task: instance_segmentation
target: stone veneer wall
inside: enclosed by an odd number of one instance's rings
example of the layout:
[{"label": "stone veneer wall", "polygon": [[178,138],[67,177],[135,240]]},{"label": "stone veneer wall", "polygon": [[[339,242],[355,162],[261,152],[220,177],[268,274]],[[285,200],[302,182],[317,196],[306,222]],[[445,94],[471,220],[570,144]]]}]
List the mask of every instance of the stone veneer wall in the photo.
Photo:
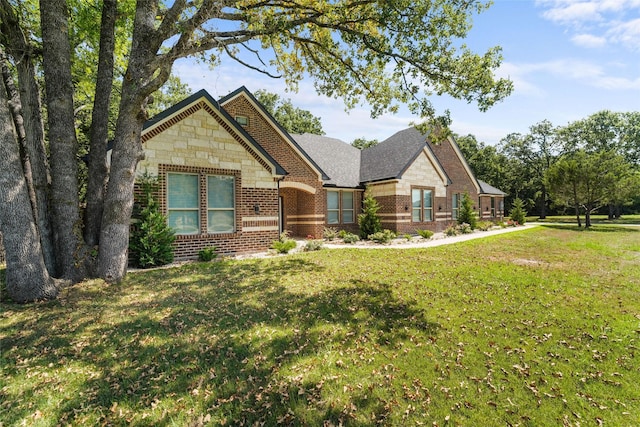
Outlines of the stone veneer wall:
[{"label": "stone veneer wall", "polygon": [[[166,174],[170,172],[194,173],[200,175],[201,206],[200,233],[195,235],[178,235],[174,244],[176,260],[195,259],[200,249],[215,246],[220,254],[240,254],[267,250],[278,236],[278,187],[269,165],[253,148],[230,128],[206,102],[202,101],[166,121],[159,127],[146,132],[142,137],[146,158],[138,164],[137,173],[148,172],[161,178],[160,203],[162,212],[166,214]],[[206,176],[215,174],[231,175],[235,177],[236,205],[236,228],[234,233],[210,234],[206,228]],[[256,204],[260,209],[256,213]]]},{"label": "stone veneer wall", "polygon": [[[371,185],[373,195],[381,206],[378,213],[382,221],[382,227],[389,229],[399,234],[408,233],[415,233],[417,229],[429,229],[433,231],[440,231],[450,224],[451,213],[446,205],[447,191],[444,178],[439,174],[430,158],[424,151],[404,173],[402,179],[384,182]],[[412,206],[411,199],[411,188],[433,189],[433,209],[434,221],[416,223],[412,222],[411,211]],[[442,209],[438,209],[439,205]]]}]

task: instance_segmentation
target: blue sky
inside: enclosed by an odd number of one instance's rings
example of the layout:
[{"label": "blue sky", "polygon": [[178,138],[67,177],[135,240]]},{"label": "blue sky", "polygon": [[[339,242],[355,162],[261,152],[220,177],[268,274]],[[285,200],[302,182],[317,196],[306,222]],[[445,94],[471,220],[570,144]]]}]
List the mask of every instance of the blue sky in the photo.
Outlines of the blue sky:
[{"label": "blue sky", "polygon": [[[511,132],[526,133],[531,125],[546,119],[559,127],[605,109],[624,112],[640,110],[640,0],[496,0],[491,8],[473,19],[473,29],[465,42],[478,53],[483,53],[487,48],[498,45],[502,47],[504,60],[496,75],[509,78],[515,83],[512,95],[486,112],[480,112],[475,105],[445,97],[431,99],[438,111],[451,110],[452,131],[463,135],[472,134],[486,144],[496,144]],[[213,97],[221,97],[243,85],[252,91],[265,89],[291,99],[294,105],[307,110],[320,117],[326,134],[349,143],[359,137],[382,140],[420,119],[403,110],[396,114],[370,119],[367,104],[346,112],[341,101],[316,95],[311,80],[300,82],[298,93],[287,92],[284,81],[271,79],[229,60],[225,60],[215,68],[191,61],[180,61],[173,70],[194,92],[205,88]]]}]

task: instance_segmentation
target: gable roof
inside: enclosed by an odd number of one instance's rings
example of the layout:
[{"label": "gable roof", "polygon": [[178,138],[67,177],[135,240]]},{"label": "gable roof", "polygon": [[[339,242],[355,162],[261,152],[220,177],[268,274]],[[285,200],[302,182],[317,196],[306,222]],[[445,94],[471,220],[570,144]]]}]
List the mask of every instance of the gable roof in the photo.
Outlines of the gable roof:
[{"label": "gable roof", "polygon": [[244,130],[224,109],[220,108],[220,105],[206,90],[202,89],[169,108],[149,119],[143,125],[143,135],[145,131],[153,133],[154,129],[159,127],[164,123],[185,110],[201,101],[206,102],[216,114],[226,122],[230,129],[245,141],[249,147],[274,167],[274,173],[278,175],[286,175],[287,173],[285,169],[269,155],[267,151]]},{"label": "gable roof", "polygon": [[478,179],[478,183],[480,184],[481,192],[481,194],[500,195],[505,196],[508,194],[501,190],[483,181]]},{"label": "gable roof", "polygon": [[328,175],[324,181],[325,185],[340,187],[359,187],[361,182],[360,175],[361,151],[355,147],[341,140],[314,134],[305,133],[291,135],[308,155],[315,160]]},{"label": "gable roof", "polygon": [[[481,194],[481,188],[479,183],[475,175],[466,160],[463,154],[458,145],[453,137],[449,136],[447,140],[451,148],[460,162],[465,172],[472,183],[475,187],[477,192]],[[444,144],[437,144],[432,147],[433,152],[437,157],[447,155],[444,153],[445,148]]]},{"label": "gable roof", "polygon": [[245,86],[242,86],[222,98],[218,101],[221,106],[241,95],[244,95],[251,103],[272,125],[280,135],[284,139],[296,150],[301,157],[309,163],[312,168],[316,170],[323,180],[330,179],[325,172],[307,152],[299,146],[297,142],[264,107]]},{"label": "gable roof", "polygon": [[389,179],[400,179],[405,172],[425,149],[427,155],[445,179],[448,185],[451,181],[431,148],[426,136],[420,133],[414,126],[400,131],[378,144],[363,150],[360,170],[361,182],[371,182]]}]

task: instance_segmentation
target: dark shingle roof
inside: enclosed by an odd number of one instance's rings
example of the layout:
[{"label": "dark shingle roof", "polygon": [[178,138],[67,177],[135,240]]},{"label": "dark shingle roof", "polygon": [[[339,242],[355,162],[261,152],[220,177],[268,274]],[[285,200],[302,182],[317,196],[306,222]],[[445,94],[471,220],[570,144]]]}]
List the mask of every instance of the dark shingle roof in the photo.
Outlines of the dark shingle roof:
[{"label": "dark shingle roof", "polygon": [[291,136],[298,144],[315,162],[327,175],[324,184],[339,187],[358,187],[360,184],[360,150],[345,142],[338,139],[306,133],[304,134],[292,134]]},{"label": "dark shingle roof", "polygon": [[[410,166],[425,148],[433,153],[425,135],[420,133],[416,128],[412,127],[398,132],[375,146],[366,149],[362,151],[361,172],[361,182],[372,182],[381,180],[401,178],[406,169]],[[438,161],[437,157],[434,154],[433,158]]]},{"label": "dark shingle roof", "polygon": [[508,194],[499,189],[481,180],[477,180],[480,185],[482,194],[503,195],[503,196]]}]

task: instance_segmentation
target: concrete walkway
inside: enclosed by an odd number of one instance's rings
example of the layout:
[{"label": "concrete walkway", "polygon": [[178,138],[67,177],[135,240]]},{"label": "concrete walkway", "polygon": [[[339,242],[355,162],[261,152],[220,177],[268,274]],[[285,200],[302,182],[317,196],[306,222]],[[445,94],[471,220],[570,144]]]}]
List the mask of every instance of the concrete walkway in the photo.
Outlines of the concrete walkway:
[{"label": "concrete walkway", "polygon": [[[354,244],[337,243],[339,239],[332,242],[325,242],[322,248],[332,249],[349,248],[372,249],[393,249],[422,248],[433,247],[461,242],[490,236],[526,230],[542,224],[536,223],[528,223],[523,226],[500,228],[495,228],[488,231],[474,231],[473,233],[454,236],[445,236],[443,232],[435,233],[431,239],[424,239],[418,236],[412,238],[410,242],[404,238],[397,238],[388,244],[383,244],[367,241],[360,241]],[[304,247],[305,241],[303,240],[298,242],[299,248]]]}]

